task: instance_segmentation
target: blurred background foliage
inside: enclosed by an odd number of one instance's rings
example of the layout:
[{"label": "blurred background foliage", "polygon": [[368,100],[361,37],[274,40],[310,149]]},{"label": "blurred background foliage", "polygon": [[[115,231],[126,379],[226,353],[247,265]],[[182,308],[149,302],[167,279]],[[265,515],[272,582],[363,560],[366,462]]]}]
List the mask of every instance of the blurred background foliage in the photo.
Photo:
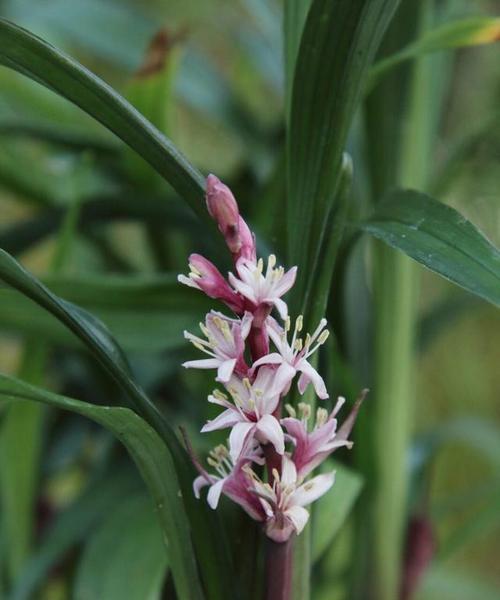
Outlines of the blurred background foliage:
[{"label": "blurred background foliage", "polygon": [[[173,274],[184,271],[189,252],[218,251],[194,217],[158,177],[99,124],[51,92],[4,68],[0,69],[0,246],[18,257],[56,293],[90,310],[105,322],[128,353],[136,376],[174,423],[197,424],[206,419],[205,376],[180,370],[179,363],[188,353],[181,331],[194,326],[207,303],[178,288]],[[282,198],[284,85],[283,67],[282,8],[279,0],[0,0],[0,15],[28,29],[72,55],[135,103],[204,173],[212,171],[230,183],[259,237],[270,244],[270,199]],[[414,441],[408,464],[416,476],[411,495],[414,515],[430,517],[435,536],[434,560],[417,593],[418,600],[498,599],[500,538],[500,320],[494,308],[425,271],[420,292],[415,412],[411,420]],[[76,598],[128,598],[115,581],[96,580],[96,563],[104,571],[119,563],[149,574],[147,589],[134,589],[132,598],[156,598],[164,582],[165,566],[157,552],[143,553],[158,541],[137,477],[122,451],[104,431],[81,418],[44,409],[30,416],[34,427],[21,429],[26,438],[11,440],[18,450],[8,450],[7,409],[2,405],[2,513],[11,515],[0,531],[0,566],[6,591],[16,582],[14,597],[69,598],[73,588]],[[443,94],[432,153],[436,167],[430,185],[436,197],[460,210],[496,244],[500,243],[500,111],[500,77],[497,45],[432,54],[433,64],[448,63],[447,78],[435,80],[436,94]],[[0,290],[0,369],[93,403],[108,404],[116,389],[64,329],[34,305],[3,286]],[[353,529],[348,521],[313,572],[317,599],[341,599]],[[447,16],[500,15],[498,1],[449,2]],[[349,148],[355,163],[354,193],[361,197],[368,186],[361,145],[354,131]],[[162,27],[166,62],[158,72],[148,75],[147,60],[149,43]],[[24,459],[37,461],[36,478],[18,482],[34,491],[6,489]],[[364,323],[370,316],[360,302],[354,320]],[[348,390],[367,384],[360,368]],[[357,339],[357,354],[369,347],[369,340]],[[343,393],[343,381],[334,380],[334,389]],[[40,449],[21,456],[23,446]],[[32,501],[37,518],[29,525]],[[16,504],[18,497],[25,498],[26,506]]]}]

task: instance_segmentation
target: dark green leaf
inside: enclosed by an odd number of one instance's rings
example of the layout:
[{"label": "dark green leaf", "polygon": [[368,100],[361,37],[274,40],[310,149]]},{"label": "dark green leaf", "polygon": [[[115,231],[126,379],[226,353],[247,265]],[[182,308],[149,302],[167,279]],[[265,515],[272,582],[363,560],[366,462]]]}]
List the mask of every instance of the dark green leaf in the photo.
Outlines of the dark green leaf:
[{"label": "dark green leaf", "polygon": [[[42,584],[49,573],[72,547],[86,539],[93,528],[106,513],[113,511],[123,498],[136,491],[140,482],[130,477],[130,471],[121,469],[111,474],[107,473],[105,478],[98,478],[88,486],[81,496],[55,517],[53,522],[46,531],[40,544],[36,550],[25,564],[10,593],[7,600],[29,600],[36,597],[36,591]],[[13,404],[20,405],[19,401],[14,399]]]},{"label": "dark green leaf", "polygon": [[66,98],[84,110],[112,131],[154,167],[190,205],[203,218],[207,218],[201,201],[204,191],[204,178],[173,145],[168,139],[164,136],[122,97],[103,81],[71,58],[27,31],[0,18],[0,63],[31,78]]},{"label": "dark green leaf", "polygon": [[341,171],[342,156],[348,131],[359,100],[366,75],[382,36],[398,4],[398,0],[314,0],[309,11],[301,42],[294,78],[288,142],[288,203],[287,207],[289,260],[300,267],[298,281],[294,291],[298,309],[306,301],[312,279],[317,276],[316,264],[321,252]]},{"label": "dark green leaf", "polygon": [[481,233],[476,227],[455,210],[432,199],[424,194],[413,191],[396,191],[391,193],[378,207],[370,219],[361,225],[364,230],[388,244],[402,251],[431,270],[436,272],[472,293],[496,305],[500,305],[500,252]]},{"label": "dark green leaf", "polygon": [[185,513],[173,460],[166,446],[159,436],[147,423],[131,410],[119,407],[97,406],[54,394],[5,375],[0,375],[0,393],[8,399],[17,398],[21,400],[40,402],[76,413],[91,419],[107,428],[124,444],[138,468],[152,496],[164,536],[169,549],[169,558],[178,595],[182,598],[203,598],[199,581],[193,548],[191,544],[189,525]]},{"label": "dark green leaf", "polygon": [[167,558],[161,534],[158,528],[158,523],[150,498],[141,494],[123,499],[115,510],[110,511],[106,519],[88,540],[77,574],[74,591],[74,600],[93,600],[100,598],[111,600],[159,600],[167,567]]}]

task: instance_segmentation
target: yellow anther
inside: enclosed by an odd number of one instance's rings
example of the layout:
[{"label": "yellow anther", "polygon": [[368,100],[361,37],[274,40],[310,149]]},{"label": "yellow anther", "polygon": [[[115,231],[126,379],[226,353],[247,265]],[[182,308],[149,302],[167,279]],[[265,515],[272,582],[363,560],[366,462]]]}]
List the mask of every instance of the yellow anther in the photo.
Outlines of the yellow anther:
[{"label": "yellow anther", "polygon": [[212,394],[216,399],[223,400],[227,400],[228,398],[229,397],[218,389],[214,389]]},{"label": "yellow anther", "polygon": [[246,377],[244,378],[243,378],[242,382],[246,389],[250,392],[252,391],[252,386],[250,380]]},{"label": "yellow anther", "polygon": [[284,327],[286,332],[290,331],[291,325],[291,321],[289,316],[287,316],[284,323]]},{"label": "yellow anther", "polygon": [[295,350],[299,352],[302,350],[303,346],[303,342],[302,338],[297,338],[299,339],[295,340],[294,347]]},{"label": "yellow anther", "polygon": [[322,408],[318,408],[316,414],[316,426],[320,426],[324,425],[327,421],[328,417],[328,413],[326,409]]},{"label": "yellow anther", "polygon": [[189,265],[191,273],[197,276],[201,277],[202,275],[202,273],[191,263],[189,263]]},{"label": "yellow anther", "polygon": [[273,478],[275,481],[279,481],[280,480],[280,476],[278,470],[275,468],[273,468],[272,471]]},{"label": "yellow anther", "polygon": [[219,461],[216,460],[210,457],[208,458],[207,459],[207,463],[211,466],[215,468],[219,466]]},{"label": "yellow anther", "polygon": [[205,349],[201,343],[195,340],[191,339],[190,340],[191,342],[194,346],[196,348],[199,350],[204,351]]},{"label": "yellow anther", "polygon": [[310,346],[311,342],[311,337],[309,333],[306,334],[305,343],[305,347],[308,348]]},{"label": "yellow anther", "polygon": [[303,315],[299,315],[296,320],[295,329],[298,333],[299,332],[302,330],[303,326]]},{"label": "yellow anther", "polygon": [[302,402],[298,404],[298,408],[302,418],[306,420],[310,418],[311,412],[311,406],[307,404]]},{"label": "yellow anther", "polygon": [[318,344],[324,344],[328,338],[330,333],[328,330],[326,330],[322,332],[318,339]]},{"label": "yellow anther", "polygon": [[268,267],[269,269],[273,269],[275,267],[276,263],[276,256],[273,254],[271,254],[268,259]]},{"label": "yellow anther", "polygon": [[296,418],[296,411],[293,406],[289,404],[285,404],[285,409],[291,418]]},{"label": "yellow anther", "polygon": [[257,264],[257,271],[262,274],[264,265],[263,260],[262,258],[259,258]]}]

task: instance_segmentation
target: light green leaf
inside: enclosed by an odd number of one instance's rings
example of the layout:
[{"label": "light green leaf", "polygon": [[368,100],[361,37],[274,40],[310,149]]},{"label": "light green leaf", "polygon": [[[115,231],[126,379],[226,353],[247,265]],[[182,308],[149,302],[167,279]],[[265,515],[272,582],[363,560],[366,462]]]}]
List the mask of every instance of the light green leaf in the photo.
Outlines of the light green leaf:
[{"label": "light green leaf", "polygon": [[405,61],[413,59],[426,54],[443,50],[493,43],[500,40],[500,17],[473,17],[446,23],[425,33],[421,37],[398,52],[376,63],[371,70],[367,86],[367,91],[371,90],[389,70]]},{"label": "light green leaf", "polygon": [[363,485],[363,479],[358,473],[332,460],[328,460],[324,465],[321,472],[336,471],[335,483],[331,489],[314,504],[312,539],[312,558],[313,562],[317,561],[329,547],[354,505]]},{"label": "light green leaf", "polygon": [[496,305],[500,305],[500,252],[481,233],[477,228],[454,209],[442,204],[419,192],[401,190],[392,192],[377,208],[369,220],[361,225],[362,229],[388,244],[402,251],[420,263],[470,292]]},{"label": "light green leaf", "polygon": [[189,525],[186,517],[173,461],[164,443],[158,435],[147,423],[131,410],[119,407],[97,406],[51,393],[13,378],[0,374],[0,393],[8,399],[30,400],[70,411],[89,418],[107,428],[124,444],[139,470],[152,496],[164,536],[164,541],[168,545],[170,562],[174,580],[179,597],[189,599],[203,597],[198,577],[194,553],[191,543]]},{"label": "light green leaf", "polygon": [[99,597],[108,600],[157,600],[161,598],[162,585],[166,574],[167,564],[167,556],[150,499],[142,494],[124,499],[117,508],[109,513],[107,518],[88,540],[77,572],[74,590],[74,600],[94,600]]},{"label": "light green leaf", "polygon": [[469,600],[476,598],[483,600],[498,600],[498,586],[494,581],[490,581],[482,575],[461,570],[459,571],[444,567],[440,565],[432,566],[424,576],[421,586],[421,590],[422,594],[417,594],[417,600],[420,598],[427,600]]},{"label": "light green leaf", "polygon": [[173,145],[171,141],[164,136],[122,97],[103,81],[73,59],[27,31],[3,19],[0,19],[0,63],[25,75],[63,96],[99,121],[118,136],[156,169],[190,205],[202,218],[208,220],[201,200],[205,186],[203,177]]}]

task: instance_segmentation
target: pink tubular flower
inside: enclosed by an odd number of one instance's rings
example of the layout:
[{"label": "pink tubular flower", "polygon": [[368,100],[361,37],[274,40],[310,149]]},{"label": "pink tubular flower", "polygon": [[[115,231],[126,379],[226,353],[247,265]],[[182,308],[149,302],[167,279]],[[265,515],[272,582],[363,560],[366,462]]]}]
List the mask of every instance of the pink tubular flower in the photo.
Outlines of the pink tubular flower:
[{"label": "pink tubular flower", "polygon": [[237,314],[243,314],[244,300],[233,290],[217,268],[209,260],[198,254],[190,254],[189,261],[190,272],[188,276],[182,275],[177,276],[179,282],[193,288],[201,290],[209,297],[223,301],[226,304]]},{"label": "pink tubular flower", "polygon": [[259,499],[251,492],[252,486],[252,480],[245,469],[250,463],[263,464],[263,459],[259,450],[254,444],[249,444],[238,460],[234,462],[231,458],[226,446],[220,445],[210,452],[208,462],[216,471],[216,475],[209,474],[195,459],[195,464],[200,474],[193,482],[193,489],[196,498],[200,499],[200,490],[206,486],[210,486],[207,498],[207,502],[212,509],[216,509],[222,493],[241,506],[253,520],[261,521],[265,520],[265,513]]},{"label": "pink tubular flower", "polygon": [[293,453],[293,459],[300,480],[305,477],[339,447],[352,447],[352,443],[347,439],[351,431],[363,400],[367,392],[365,389],[354,405],[349,415],[341,427],[337,432],[337,421],[336,416],[346,400],[340,396],[330,416],[324,408],[318,408],[316,416],[316,422],[312,431],[308,432],[307,425],[310,415],[310,405],[299,404],[299,409],[301,413],[301,419],[295,418],[295,411],[292,407],[287,406],[288,411],[294,416],[282,419],[281,422],[287,431],[295,446]]},{"label": "pink tubular flower", "polygon": [[236,262],[237,277],[230,273],[228,279],[233,288],[249,301],[257,310],[260,306],[265,305],[276,308],[283,319],[287,317],[288,311],[287,304],[280,298],[293,286],[296,277],[297,267],[292,267],[286,274],[283,267],[275,268],[277,258],[270,254],[265,274],[263,260],[251,260],[241,259]]},{"label": "pink tubular flower", "polygon": [[301,373],[298,383],[298,390],[302,395],[311,381],[316,393],[321,400],[329,397],[323,379],[307,359],[328,339],[329,332],[325,328],[327,321],[322,319],[314,333],[306,335],[305,342],[297,335],[302,329],[304,319],[301,315],[297,318],[292,339],[289,344],[287,335],[290,328],[290,319],[286,320],[284,329],[270,316],[267,320],[267,330],[278,352],[271,353],[261,358],[254,363],[253,368],[266,364],[278,365],[275,381],[276,388],[283,393],[287,392],[292,380],[297,372]]},{"label": "pink tubular flower", "polygon": [[216,380],[223,383],[228,382],[234,371],[245,376],[248,370],[244,357],[245,340],[251,330],[252,315],[246,312],[242,319],[231,319],[215,311],[211,311],[206,318],[205,324],[200,323],[200,328],[207,339],[205,340],[186,331],[184,333],[185,338],[192,342],[194,346],[210,356],[210,358],[185,362],[182,366],[189,368],[209,369],[216,368],[218,372]]},{"label": "pink tubular flower", "polygon": [[263,367],[259,371],[253,385],[248,378],[240,379],[233,375],[226,387],[234,403],[230,402],[228,396],[217,390],[208,398],[210,402],[222,406],[226,409],[217,417],[202,428],[201,432],[207,432],[232,427],[229,442],[230,452],[232,460],[236,461],[252,437],[261,443],[271,443],[278,454],[284,454],[284,434],[279,422],[272,414],[277,408],[279,401],[279,394],[273,393],[274,368]]},{"label": "pink tubular flower", "polygon": [[266,515],[265,532],[272,540],[279,543],[286,542],[294,532],[300,534],[308,521],[309,513],[304,507],[308,505],[320,497],[330,489],[334,483],[335,473],[321,474],[304,483],[300,483],[294,462],[285,454],[282,459],[281,476],[275,468],[272,474],[273,484],[262,482],[248,466],[244,468],[252,475],[254,488],[253,492],[260,498]]},{"label": "pink tubular flower", "polygon": [[250,230],[240,215],[237,203],[230,189],[215,176],[211,174],[207,177],[206,200],[209,213],[217,223],[219,230],[223,235],[227,245],[235,260],[242,258],[255,260],[255,240]]}]

